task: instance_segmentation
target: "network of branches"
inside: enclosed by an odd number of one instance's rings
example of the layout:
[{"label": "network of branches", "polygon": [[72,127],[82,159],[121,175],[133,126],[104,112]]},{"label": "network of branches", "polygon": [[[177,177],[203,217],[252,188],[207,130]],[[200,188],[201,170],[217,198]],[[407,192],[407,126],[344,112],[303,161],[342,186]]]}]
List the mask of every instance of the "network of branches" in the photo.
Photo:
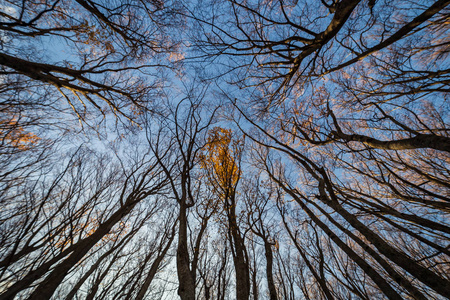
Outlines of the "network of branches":
[{"label": "network of branches", "polygon": [[278,300],[313,299],[450,299],[450,0],[168,0],[4,0],[0,2],[0,300],[85,299]]}]

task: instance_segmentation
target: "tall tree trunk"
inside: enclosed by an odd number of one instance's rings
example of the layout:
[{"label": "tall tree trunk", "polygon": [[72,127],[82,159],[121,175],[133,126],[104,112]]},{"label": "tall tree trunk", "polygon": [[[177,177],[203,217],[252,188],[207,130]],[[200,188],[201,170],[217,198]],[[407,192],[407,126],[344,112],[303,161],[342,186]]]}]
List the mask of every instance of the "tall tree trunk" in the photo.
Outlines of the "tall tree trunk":
[{"label": "tall tree trunk", "polygon": [[268,285],[270,300],[278,300],[277,296],[277,292],[274,281],[273,276],[273,261],[272,244],[266,239],[268,238],[264,238],[264,243],[266,262],[266,273]]},{"label": "tall tree trunk", "polygon": [[[239,231],[236,219],[236,213],[235,211],[236,205],[233,192],[231,195],[226,201],[226,208],[228,216],[229,227],[229,232],[231,236],[230,240],[232,249],[234,266],[236,275],[236,300],[248,300],[250,295],[250,278],[248,261],[248,257],[245,246],[244,242]],[[227,205],[227,200],[229,202]]]},{"label": "tall tree trunk", "polygon": [[187,231],[187,207],[185,201],[180,201],[179,226],[178,240],[177,255],[176,254],[177,262],[177,269],[179,284],[178,290],[178,294],[182,300],[195,300],[195,280],[192,276],[190,265],[190,261],[188,248]]}]

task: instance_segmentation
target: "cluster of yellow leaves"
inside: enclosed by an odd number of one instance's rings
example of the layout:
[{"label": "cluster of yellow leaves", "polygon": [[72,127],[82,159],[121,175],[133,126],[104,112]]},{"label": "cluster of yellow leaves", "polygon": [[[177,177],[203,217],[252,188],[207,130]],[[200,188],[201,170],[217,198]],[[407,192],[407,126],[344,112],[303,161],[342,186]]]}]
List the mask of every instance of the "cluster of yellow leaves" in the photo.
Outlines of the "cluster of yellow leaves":
[{"label": "cluster of yellow leaves", "polygon": [[222,190],[234,188],[240,177],[240,168],[235,159],[240,155],[240,146],[242,142],[241,140],[232,140],[232,130],[216,127],[209,132],[207,144],[200,159],[202,168],[209,170],[215,178],[215,180]]},{"label": "cluster of yellow leaves", "polygon": [[6,143],[13,147],[21,150],[25,150],[29,149],[38,142],[40,138],[34,134],[26,131],[18,122],[15,118],[7,120],[0,120],[0,136],[2,139],[3,143]]},{"label": "cluster of yellow leaves", "polygon": [[96,25],[90,24],[87,20],[83,20],[81,24],[75,27],[75,34],[78,41],[92,48],[93,46],[98,47],[103,51],[96,53],[99,55],[104,55],[108,53],[114,53],[115,49],[112,43],[111,39],[111,35],[105,30]]}]

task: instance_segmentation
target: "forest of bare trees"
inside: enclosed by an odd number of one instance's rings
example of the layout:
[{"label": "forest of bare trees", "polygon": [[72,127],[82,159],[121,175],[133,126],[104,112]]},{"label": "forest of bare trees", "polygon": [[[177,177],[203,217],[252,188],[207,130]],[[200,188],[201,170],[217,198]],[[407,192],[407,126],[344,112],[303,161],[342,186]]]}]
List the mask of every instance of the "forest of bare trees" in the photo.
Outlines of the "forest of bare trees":
[{"label": "forest of bare trees", "polygon": [[85,299],[277,300],[354,299],[450,299],[450,0],[196,0],[2,0],[0,10],[0,300]]}]

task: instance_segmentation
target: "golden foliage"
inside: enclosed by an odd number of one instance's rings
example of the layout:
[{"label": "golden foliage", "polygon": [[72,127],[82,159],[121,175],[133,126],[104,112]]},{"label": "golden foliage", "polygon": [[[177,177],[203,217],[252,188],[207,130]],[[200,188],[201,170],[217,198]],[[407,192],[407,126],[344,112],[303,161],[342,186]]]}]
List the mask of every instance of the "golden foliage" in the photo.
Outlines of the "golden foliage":
[{"label": "golden foliage", "polygon": [[206,146],[200,158],[202,168],[206,169],[211,173],[210,175],[214,177],[216,183],[221,190],[234,190],[240,177],[241,173],[240,167],[237,161],[240,155],[242,146],[242,139],[233,140],[231,129],[226,129],[219,127],[214,127],[209,133],[209,134]]},{"label": "golden foliage", "polygon": [[30,148],[37,143],[40,139],[38,136],[30,132],[26,132],[25,130],[18,122],[15,118],[7,120],[0,120],[0,137],[2,138],[3,142],[8,144],[11,146],[20,150],[26,150]]}]

